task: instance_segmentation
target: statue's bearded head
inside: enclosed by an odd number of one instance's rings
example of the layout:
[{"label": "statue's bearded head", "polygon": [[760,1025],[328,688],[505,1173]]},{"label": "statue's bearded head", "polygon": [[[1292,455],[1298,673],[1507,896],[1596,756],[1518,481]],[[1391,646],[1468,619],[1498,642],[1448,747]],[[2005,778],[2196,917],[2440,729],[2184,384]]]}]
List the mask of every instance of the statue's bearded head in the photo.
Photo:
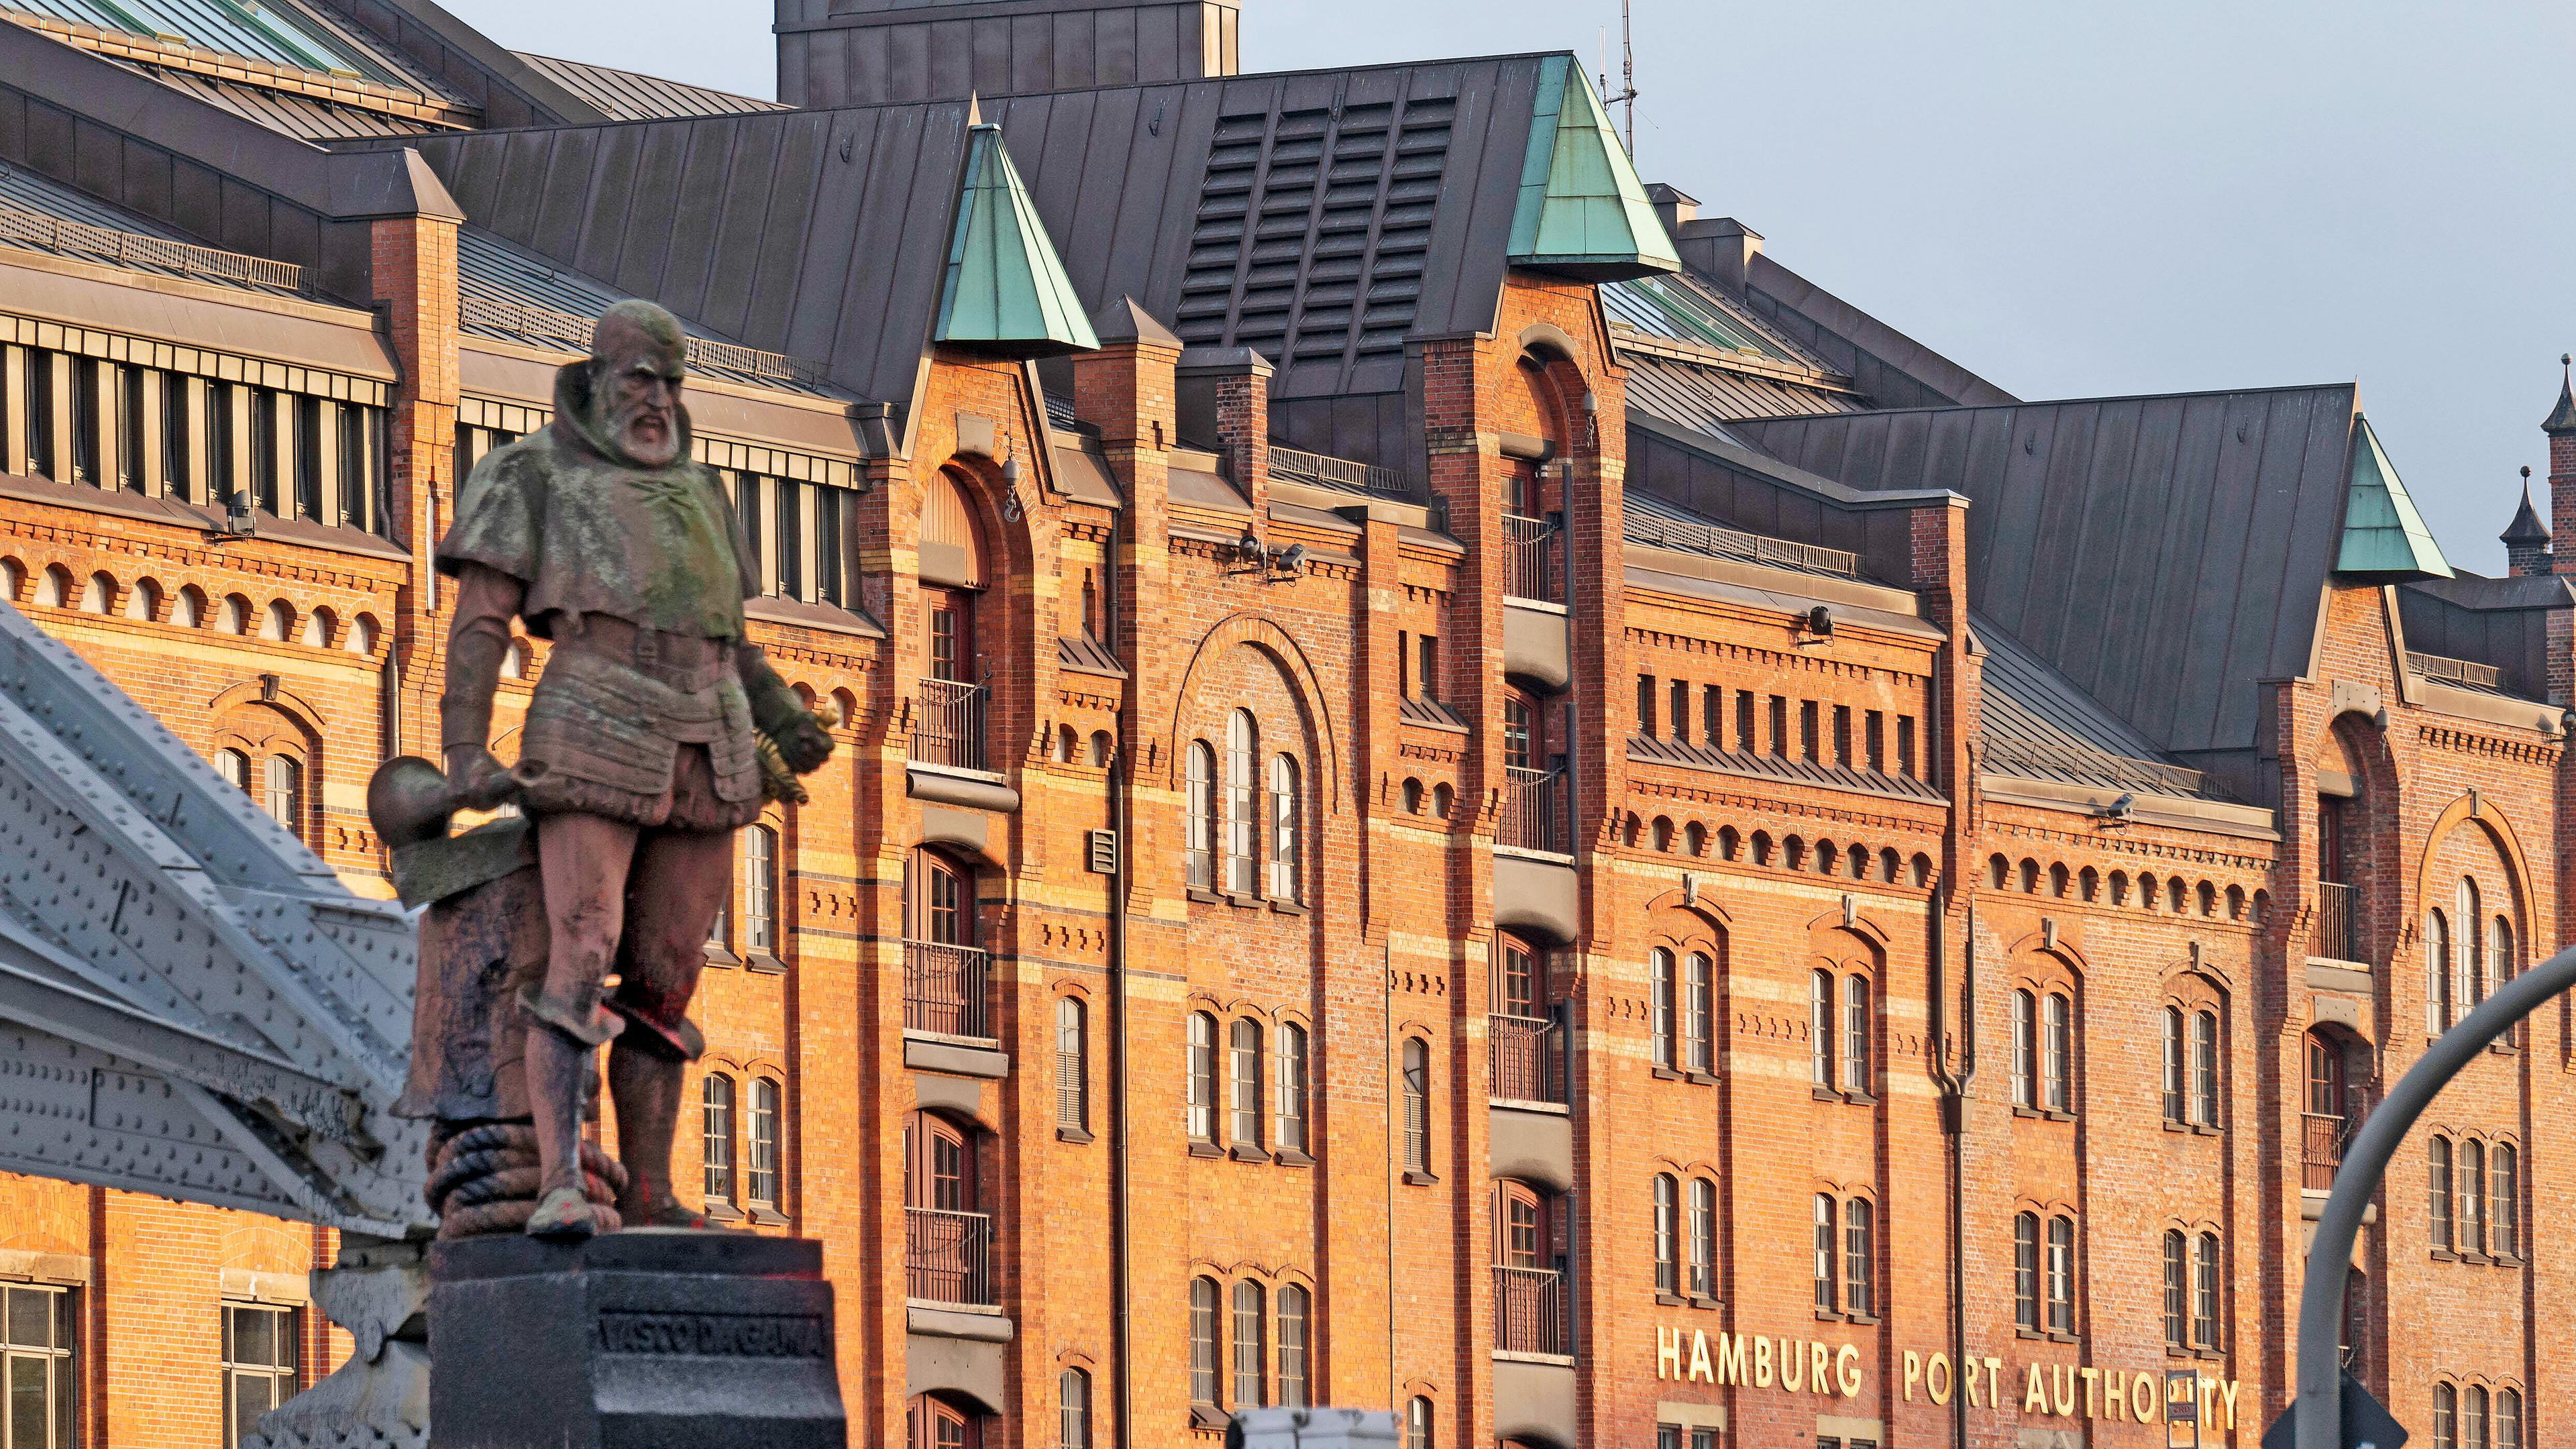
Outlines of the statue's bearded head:
[{"label": "statue's bearded head", "polygon": [[676,317],[650,302],[630,300],[616,304],[599,318],[594,331],[591,363],[591,394],[597,432],[637,465],[659,468],[677,460],[682,444],[681,390],[684,378],[684,337]]}]

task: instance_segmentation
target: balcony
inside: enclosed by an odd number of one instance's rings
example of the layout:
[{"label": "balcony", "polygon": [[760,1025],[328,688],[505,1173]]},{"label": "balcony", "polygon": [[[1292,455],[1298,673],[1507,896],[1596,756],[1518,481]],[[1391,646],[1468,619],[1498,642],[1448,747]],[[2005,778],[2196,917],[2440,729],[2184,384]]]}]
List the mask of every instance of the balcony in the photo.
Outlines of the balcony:
[{"label": "balcony", "polygon": [[2363,962],[2363,934],[2361,929],[2359,893],[2353,885],[2320,880],[2316,885],[2318,896],[2314,953],[2317,957],[2340,961]]},{"label": "balcony", "polygon": [[1497,1265],[1493,1269],[1496,1288],[1496,1347],[1501,1352],[1558,1355],[1569,1353],[1564,1277],[1554,1269]]},{"label": "balcony", "polygon": [[904,942],[904,1026],[907,1031],[929,1032],[945,1036],[988,1039],[992,1036],[990,1009],[990,962],[986,951],[964,946],[908,940]]},{"label": "balcony", "polygon": [[1558,565],[1561,548],[1558,528],[1554,521],[1506,513],[1500,519],[1505,550],[1504,573],[1504,594],[1513,597],[1553,604],[1563,604],[1561,573]]},{"label": "balcony", "polygon": [[991,1219],[987,1214],[906,1206],[906,1232],[905,1257],[908,1298],[922,1303],[976,1306],[994,1306],[990,1273]]},{"label": "balcony", "polygon": [[2306,1192],[2331,1192],[2348,1141],[2356,1125],[2350,1118],[2332,1114],[2303,1113],[2302,1187]]},{"label": "balcony", "polygon": [[1495,1098],[1529,1102],[1564,1104],[1567,1099],[1561,1033],[1556,1022],[1548,1018],[1497,1014],[1489,1016],[1492,1082],[1490,1091]]},{"label": "balcony", "polygon": [[1498,843],[1513,848],[1559,854],[1569,853],[1567,818],[1567,791],[1564,771],[1506,767],[1505,789],[1499,824]]},{"label": "balcony", "polygon": [[987,687],[954,680],[928,678],[920,679],[910,733],[910,760],[915,763],[987,773],[987,717],[991,690]]}]

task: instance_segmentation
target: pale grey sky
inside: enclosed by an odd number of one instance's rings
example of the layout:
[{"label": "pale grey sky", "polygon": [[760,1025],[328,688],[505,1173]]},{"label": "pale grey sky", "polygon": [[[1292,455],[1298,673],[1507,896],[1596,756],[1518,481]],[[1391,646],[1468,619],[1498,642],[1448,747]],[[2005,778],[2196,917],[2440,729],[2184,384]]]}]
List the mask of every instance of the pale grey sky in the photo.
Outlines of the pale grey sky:
[{"label": "pale grey sky", "polygon": [[[2576,346],[2576,203],[2566,78],[2576,57],[2576,7],[2520,0],[2457,4],[2259,0],[1878,0],[1758,6],[1702,0],[1636,0],[1639,170],[1758,230],[1783,263],[2021,396],[2042,398],[2360,380],[2364,407],[2454,563],[2498,573],[2520,465],[2547,469],[2539,422],[2556,396],[2559,354]],[[1246,68],[1281,69],[1549,48],[1617,62],[1618,0],[1243,0]],[[624,7],[445,0],[502,42],[764,95],[775,94],[770,5],[758,0],[634,0]]]}]

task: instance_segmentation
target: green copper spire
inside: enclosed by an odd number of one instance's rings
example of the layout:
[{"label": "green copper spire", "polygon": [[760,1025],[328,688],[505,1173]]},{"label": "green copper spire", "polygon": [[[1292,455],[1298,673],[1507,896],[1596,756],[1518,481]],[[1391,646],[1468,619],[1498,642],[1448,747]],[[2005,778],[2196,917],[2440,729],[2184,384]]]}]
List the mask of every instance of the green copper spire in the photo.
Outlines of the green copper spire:
[{"label": "green copper spire", "polygon": [[2404,578],[2450,577],[2454,574],[2365,418],[2355,417],[2352,464],[2336,572],[2368,576],[2391,582]]},{"label": "green copper spire", "polygon": [[1597,282],[1680,271],[1679,257],[1589,83],[1569,56],[1543,59],[1508,254],[1513,265],[1550,270]]},{"label": "green copper spire", "polygon": [[969,149],[933,341],[987,347],[1025,358],[1098,348],[1094,331],[1005,146],[999,125],[975,124],[970,127]]}]

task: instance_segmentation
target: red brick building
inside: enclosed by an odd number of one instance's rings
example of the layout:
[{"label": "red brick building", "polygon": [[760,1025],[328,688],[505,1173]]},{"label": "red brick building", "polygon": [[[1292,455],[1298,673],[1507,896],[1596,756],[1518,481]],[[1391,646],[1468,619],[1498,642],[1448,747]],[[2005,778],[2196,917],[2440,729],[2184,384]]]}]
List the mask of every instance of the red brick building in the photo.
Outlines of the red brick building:
[{"label": "red brick building", "polygon": [[[477,455],[549,420],[552,375],[615,298],[653,296],[692,327],[694,430],[764,556],[753,632],[787,677],[846,718],[812,799],[743,834],[736,898],[709,953],[691,1177],[717,1217],[825,1242],[854,1440],[1000,1449],[1213,1443],[1233,1408],[1300,1401],[1398,1409],[1412,1445],[2150,1445],[2180,1394],[2212,1440],[2248,1445],[2286,1400],[2306,1232],[2350,1127],[2447,1022],[2558,939],[2573,596],[2528,508],[2501,580],[2447,566],[2346,386],[2025,403],[1831,296],[1669,187],[1639,187],[1568,56],[1237,76],[1232,4],[780,8],[782,106],[500,48],[414,0],[297,0],[146,35],[64,0],[0,27],[0,587],[245,785],[359,891],[389,894],[361,798],[380,759],[433,751],[444,602],[424,559]],[[11,1413],[0,1446],[224,1445],[347,1351],[306,1299],[331,1237],[254,1200],[213,1208],[24,1175],[0,1181]],[[2454,1449],[2565,1442],[2576,1389],[2539,1351],[2576,1281],[2551,1251],[2576,1028],[2552,1010],[2445,1093],[2364,1230],[2346,1340],[2356,1370],[2424,1441]],[[2576,398],[2550,416],[2552,521],[2576,527]]]}]

